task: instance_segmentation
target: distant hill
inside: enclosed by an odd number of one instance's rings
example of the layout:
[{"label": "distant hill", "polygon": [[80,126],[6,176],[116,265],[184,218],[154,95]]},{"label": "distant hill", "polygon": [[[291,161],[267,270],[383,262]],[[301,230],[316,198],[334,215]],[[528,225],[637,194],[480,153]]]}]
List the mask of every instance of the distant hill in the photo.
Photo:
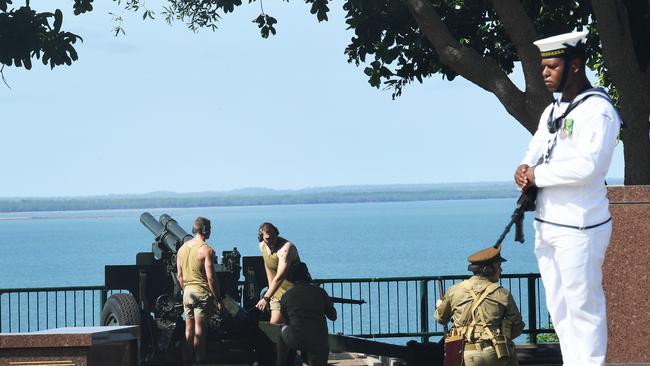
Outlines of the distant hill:
[{"label": "distant hill", "polygon": [[[21,212],[44,211],[123,209],[194,207],[301,204],[380,202],[391,202],[470,199],[505,198],[517,197],[519,193],[512,182],[483,182],[477,183],[413,184],[344,186],[307,188],[292,190],[277,190],[266,188],[247,188],[228,191],[183,193],[162,191],[140,194],[106,195],[100,196],[31,198],[27,197],[0,198],[0,212]],[[611,184],[622,184],[622,180],[612,180]]]}]

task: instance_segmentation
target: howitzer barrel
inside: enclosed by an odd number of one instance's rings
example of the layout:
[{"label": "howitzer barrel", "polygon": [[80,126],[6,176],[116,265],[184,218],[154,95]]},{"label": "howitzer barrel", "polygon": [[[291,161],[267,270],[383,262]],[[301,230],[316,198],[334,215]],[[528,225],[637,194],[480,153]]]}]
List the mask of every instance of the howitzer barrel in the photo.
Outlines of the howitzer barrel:
[{"label": "howitzer barrel", "polygon": [[168,230],[148,212],[146,212],[141,215],[140,220],[142,224],[154,234],[155,240],[153,251],[156,258],[160,259],[162,255],[162,252],[170,252],[175,253],[177,249],[182,243],[176,235]]},{"label": "howitzer barrel", "polygon": [[180,245],[193,238],[193,235],[189,234],[170,216],[166,214],[162,214],[160,218],[160,222],[167,231],[175,235],[180,241]]},{"label": "howitzer barrel", "polygon": [[157,240],[164,230],[164,228],[150,213],[146,212],[140,216],[140,222],[148,229],[153,233]]}]

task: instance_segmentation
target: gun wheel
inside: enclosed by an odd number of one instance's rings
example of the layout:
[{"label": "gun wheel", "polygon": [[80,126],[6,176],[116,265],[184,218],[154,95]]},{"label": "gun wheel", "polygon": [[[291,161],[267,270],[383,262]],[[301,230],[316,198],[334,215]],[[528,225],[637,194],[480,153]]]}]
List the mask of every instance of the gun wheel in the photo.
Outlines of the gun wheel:
[{"label": "gun wheel", "polygon": [[141,321],[139,308],[135,299],[130,293],[118,293],[110,296],[106,302],[103,309],[101,318],[103,326],[132,325],[140,325]]}]

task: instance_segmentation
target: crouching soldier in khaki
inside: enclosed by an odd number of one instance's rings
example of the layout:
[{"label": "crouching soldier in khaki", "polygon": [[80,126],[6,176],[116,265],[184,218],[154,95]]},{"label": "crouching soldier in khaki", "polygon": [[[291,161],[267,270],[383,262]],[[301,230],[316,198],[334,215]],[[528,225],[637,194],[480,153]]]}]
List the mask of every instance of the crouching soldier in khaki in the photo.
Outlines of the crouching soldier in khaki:
[{"label": "crouching soldier in khaki", "polygon": [[282,296],[280,309],[287,324],[281,328],[281,340],[291,348],[300,349],[304,360],[305,353],[308,357],[309,366],[327,366],[329,353],[328,332],[326,317],[331,320],[337,320],[337,313],[329,296],[324,289],[310,283],[311,277],[305,263],[299,261],[293,265],[292,272],[295,285]]},{"label": "crouching soldier in khaki", "polygon": [[507,261],[499,255],[501,248],[489,247],[470,256],[468,269],[474,274],[471,278],[453,286],[449,289],[442,299],[438,300],[435,315],[437,321],[442,324],[447,324],[451,319],[453,326],[447,339],[464,339],[462,357],[465,366],[495,366],[516,365],[516,354],[512,340],[521,334],[524,325],[521,315],[511,294],[498,283],[502,272],[501,263]]}]

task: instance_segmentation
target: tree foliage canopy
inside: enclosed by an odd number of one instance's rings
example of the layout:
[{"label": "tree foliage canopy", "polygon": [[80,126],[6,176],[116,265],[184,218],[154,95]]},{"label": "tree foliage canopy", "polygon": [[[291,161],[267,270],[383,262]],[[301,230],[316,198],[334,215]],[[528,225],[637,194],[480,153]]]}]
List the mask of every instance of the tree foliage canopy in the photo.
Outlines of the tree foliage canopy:
[{"label": "tree foliage canopy", "polygon": [[[587,51],[590,57],[589,66],[596,71],[601,85],[607,88],[620,107],[628,128],[623,135],[625,140],[626,184],[650,184],[650,145],[648,115],[650,111],[650,1],[623,0],[346,0],[342,2],[347,27],[355,32],[345,50],[348,61],[363,67],[371,87],[393,89],[393,98],[401,95],[406,85],[438,74],[451,81],[459,75],[496,96],[510,114],[532,133],[536,130],[538,117],[551,99],[551,94],[544,86],[539,69],[539,52],[531,43],[536,39],[575,30],[590,30]],[[53,67],[64,64],[69,65],[78,58],[73,45],[80,36],[62,30],[62,12],[58,9],[53,12],[36,13],[29,6],[29,2],[17,9],[8,9],[14,0],[0,0],[0,62],[4,65],[31,68],[31,58],[42,58],[43,63]],[[158,11],[167,22],[181,21],[194,31],[203,28],[216,29],[220,19],[233,11],[237,7],[253,3],[260,7],[260,15],[252,20],[259,28],[262,37],[266,38],[277,33],[278,20],[265,11],[263,0],[164,0],[162,9]],[[154,18],[156,10],[147,8],[144,0],[114,0],[120,7],[142,13],[143,19]],[[320,21],[328,20],[330,0],[303,0],[311,5],[310,12]],[[508,77],[517,63],[521,64],[526,84],[521,91]],[[74,0],[74,14],[78,15],[92,10],[92,0]]]},{"label": "tree foliage canopy", "polygon": [[31,70],[32,64],[32,58],[41,59],[44,65],[49,64],[51,68],[64,64],[70,65],[79,58],[73,45],[78,40],[83,40],[78,35],[61,30],[63,19],[63,12],[57,8],[54,13],[48,12],[37,13],[29,7],[29,2],[23,7],[8,10],[8,5],[12,4],[12,0],[0,0],[0,63],[10,66],[24,67]]},{"label": "tree foliage canopy", "polygon": [[[453,80],[459,73],[443,62],[402,0],[346,0],[343,4],[348,28],[354,30],[355,35],[345,49],[349,62],[366,66],[364,70],[370,85],[377,88],[388,87],[394,90],[393,97],[401,95],[404,86],[416,80],[421,83],[426,78],[439,73],[444,79]],[[63,14],[61,10],[38,13],[31,9],[27,0],[25,6],[7,10],[14,0],[0,0],[0,62],[4,65],[31,68],[31,58],[42,58],[43,63],[50,66],[69,65],[78,58],[74,45],[82,37],[61,30]],[[431,4],[444,22],[452,36],[463,46],[474,49],[481,55],[495,60],[501,70],[508,74],[512,72],[516,62],[520,61],[518,53],[490,0],[430,0]],[[590,0],[522,0],[521,3],[539,38],[570,31],[586,29],[590,30],[589,45],[590,67],[597,72],[601,84],[609,89],[613,97],[617,99],[617,93],[606,71]],[[220,19],[244,4],[243,0],[211,0],[203,1],[167,0],[160,13],[167,22],[182,21],[193,31],[205,28],[216,30]],[[646,70],[650,59],[650,3],[643,1],[625,0],[637,58],[642,70]],[[260,15],[251,21],[259,27],[262,37],[266,38],[277,33],[277,19],[266,13],[261,0],[249,0],[245,3],[259,2],[261,9]],[[142,12],[143,19],[155,17],[156,11],[146,7],[144,0],[114,0],[118,5],[135,12]],[[330,0],[305,0],[311,7],[310,11],[320,21],[328,20]],[[73,0],[73,14],[79,15],[93,10],[93,0]]]}]

